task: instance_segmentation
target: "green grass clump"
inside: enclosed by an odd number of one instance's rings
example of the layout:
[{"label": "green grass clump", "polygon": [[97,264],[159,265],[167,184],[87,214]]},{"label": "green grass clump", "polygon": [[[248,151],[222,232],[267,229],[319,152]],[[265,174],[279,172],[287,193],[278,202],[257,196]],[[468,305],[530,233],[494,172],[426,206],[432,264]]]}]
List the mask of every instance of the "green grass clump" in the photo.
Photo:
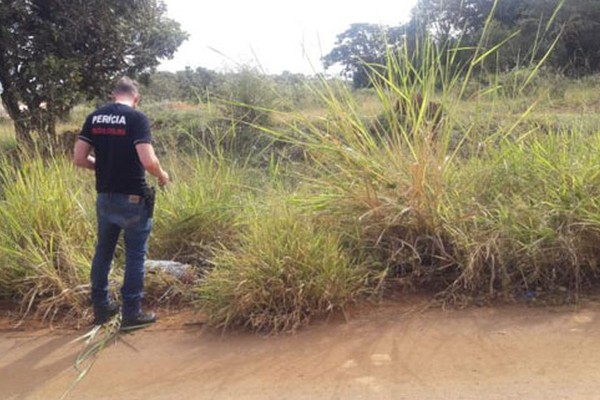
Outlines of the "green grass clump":
[{"label": "green grass clump", "polygon": [[339,237],[313,224],[311,219],[285,206],[281,205],[259,212],[249,224],[238,248],[223,250],[214,258],[215,268],[205,278],[199,288],[200,304],[207,314],[211,325],[223,328],[245,327],[262,331],[293,331],[316,315],[342,308],[360,293],[365,272],[363,268],[355,264],[341,248]]},{"label": "green grass clump", "polygon": [[16,148],[16,142],[14,133],[14,129],[12,121],[7,117],[2,115],[2,111],[0,107],[0,152],[5,154],[13,152]]},{"label": "green grass clump", "polygon": [[217,160],[201,156],[171,163],[170,169],[174,175],[174,181],[166,190],[159,192],[150,249],[152,258],[166,258],[196,264],[202,264],[213,255],[214,249],[232,245],[239,235],[238,217],[244,204],[252,194],[246,172],[225,160]]},{"label": "green grass clump", "polygon": [[24,159],[17,164],[6,159],[1,162],[0,171],[0,292],[20,302],[24,315],[33,310],[50,320],[60,311],[69,311],[80,317],[85,312],[87,305],[89,263],[94,244],[94,207],[90,197],[82,194],[82,183],[74,178],[75,172],[70,162],[64,159],[47,160],[35,159]]},{"label": "green grass clump", "polygon": [[532,135],[517,141],[506,141],[496,149],[488,152],[489,159],[484,162],[471,160],[456,166],[450,179],[455,190],[449,194],[440,211],[445,232],[452,240],[456,264],[461,274],[452,287],[453,291],[484,291],[512,296],[528,292],[568,291],[571,296],[577,296],[583,289],[593,287],[598,283],[598,261],[600,257],[599,191],[600,175],[596,167],[600,161],[598,136],[584,133],[563,131]]}]

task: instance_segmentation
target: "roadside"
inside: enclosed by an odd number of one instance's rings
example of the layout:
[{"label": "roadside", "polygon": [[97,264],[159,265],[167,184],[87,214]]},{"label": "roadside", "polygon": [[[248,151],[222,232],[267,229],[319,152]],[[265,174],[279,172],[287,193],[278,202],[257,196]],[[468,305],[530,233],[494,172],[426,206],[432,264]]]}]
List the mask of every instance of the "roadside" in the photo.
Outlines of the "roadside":
[{"label": "roadside", "polygon": [[[243,333],[222,334],[196,325],[183,325],[196,317],[191,314],[168,317],[152,328],[125,336],[102,351],[88,375],[69,395],[70,399],[415,399],[600,399],[600,307],[596,301],[575,307],[539,307],[514,306],[445,311],[439,309],[423,311],[425,303],[415,303],[410,306],[390,305],[358,313],[348,321],[322,321],[291,336],[267,337]],[[83,332],[56,330],[19,331],[0,330],[0,384],[3,399],[59,399],[77,375],[72,365],[82,345],[70,342]]]}]

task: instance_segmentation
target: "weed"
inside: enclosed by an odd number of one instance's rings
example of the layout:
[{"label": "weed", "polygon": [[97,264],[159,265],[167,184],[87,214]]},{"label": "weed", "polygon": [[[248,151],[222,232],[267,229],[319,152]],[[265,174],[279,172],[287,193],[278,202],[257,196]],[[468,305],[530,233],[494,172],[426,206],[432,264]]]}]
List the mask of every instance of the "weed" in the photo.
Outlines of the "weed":
[{"label": "weed", "polygon": [[235,249],[225,249],[217,254],[214,260],[216,266],[205,278],[199,288],[200,304],[206,312],[212,325],[223,328],[246,327],[263,331],[293,331],[316,315],[342,308],[360,293],[365,271],[358,265],[354,264],[341,248],[339,238],[314,225],[309,218],[284,205],[273,205],[266,209],[259,211],[242,237],[240,246]]}]

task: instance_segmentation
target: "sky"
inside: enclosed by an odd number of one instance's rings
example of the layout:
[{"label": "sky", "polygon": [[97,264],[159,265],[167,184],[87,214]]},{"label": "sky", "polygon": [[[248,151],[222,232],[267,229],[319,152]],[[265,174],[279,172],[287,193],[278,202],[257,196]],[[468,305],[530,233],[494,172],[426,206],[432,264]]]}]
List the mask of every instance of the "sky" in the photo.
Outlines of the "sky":
[{"label": "sky", "polygon": [[188,66],[192,68],[201,67],[222,71],[234,71],[244,65],[259,67],[264,73],[277,74],[286,71],[309,74],[322,71],[321,57],[327,54],[334,46],[336,36],[344,31],[353,23],[366,22],[393,26],[408,21],[415,0],[305,0],[301,1],[271,0],[221,0],[203,1],[181,0],[164,0],[168,8],[168,16],[181,23],[183,29],[189,33],[189,39],[181,45],[174,58],[161,63],[159,70],[178,71]]}]

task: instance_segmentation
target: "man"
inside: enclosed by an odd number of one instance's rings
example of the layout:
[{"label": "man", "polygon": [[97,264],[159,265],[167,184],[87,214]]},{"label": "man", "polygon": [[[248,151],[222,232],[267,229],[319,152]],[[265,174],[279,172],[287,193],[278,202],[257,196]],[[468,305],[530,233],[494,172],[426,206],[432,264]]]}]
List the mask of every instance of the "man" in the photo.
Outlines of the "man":
[{"label": "man", "polygon": [[[119,305],[109,300],[108,277],[119,235],[123,230],[125,247],[125,273],[122,289],[122,328],[151,324],[157,320],[155,314],[142,312],[141,305],[143,294],[144,266],[148,238],[151,230],[154,195],[145,178],[145,171],[156,177],[161,187],[169,183],[169,176],[162,168],[153,148],[149,120],[143,113],[135,109],[139,103],[140,97],[137,83],[129,78],[122,78],[117,84],[112,94],[113,102],[97,110],[88,116],[73,150],[75,166],[95,170],[97,197],[96,205],[98,232],[97,244],[91,270],[92,293],[91,297],[96,325],[103,324],[118,313]],[[93,147],[95,157],[90,155]]]}]

